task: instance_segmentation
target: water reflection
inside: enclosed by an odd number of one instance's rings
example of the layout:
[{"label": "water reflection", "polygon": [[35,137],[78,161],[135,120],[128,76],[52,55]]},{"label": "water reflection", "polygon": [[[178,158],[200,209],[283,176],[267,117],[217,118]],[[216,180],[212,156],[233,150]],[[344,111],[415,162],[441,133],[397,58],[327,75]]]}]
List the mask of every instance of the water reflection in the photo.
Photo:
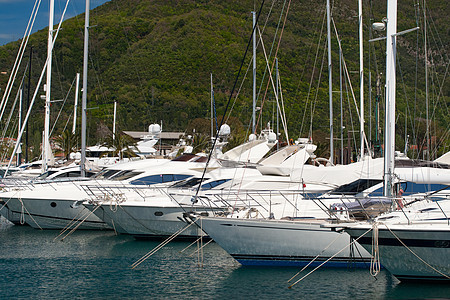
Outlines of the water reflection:
[{"label": "water reflection", "polygon": [[70,297],[99,299],[110,298],[141,298],[145,299],[166,298],[246,298],[250,299],[297,298],[369,299],[444,298],[450,296],[450,287],[443,285],[411,284],[400,283],[388,272],[384,270],[374,279],[367,270],[353,269],[320,269],[289,290],[287,280],[300,270],[297,268],[284,268],[242,267],[236,261],[217,245],[213,243],[204,248],[203,269],[197,265],[196,245],[180,253],[189,243],[185,242],[172,242],[134,269],[130,266],[160,243],[153,241],[136,241],[132,237],[124,235],[117,236],[111,231],[77,231],[63,241],[53,239],[58,235],[58,231],[43,231],[24,226],[8,226],[0,225],[0,268],[3,276],[0,276],[0,293],[3,298],[64,298]]}]

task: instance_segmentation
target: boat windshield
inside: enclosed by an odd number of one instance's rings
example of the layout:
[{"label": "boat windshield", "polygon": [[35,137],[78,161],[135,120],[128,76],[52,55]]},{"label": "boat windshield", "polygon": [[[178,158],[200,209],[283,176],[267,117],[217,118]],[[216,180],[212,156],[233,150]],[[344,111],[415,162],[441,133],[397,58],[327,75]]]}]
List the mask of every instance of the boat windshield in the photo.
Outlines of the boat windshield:
[{"label": "boat windshield", "polygon": [[191,177],[191,175],[179,174],[158,174],[156,175],[152,175],[139,178],[132,181],[130,183],[134,185],[151,185],[156,184],[167,183],[175,181],[184,180],[190,177]]},{"label": "boat windshield", "polygon": [[109,178],[111,180],[117,181],[130,179],[131,178],[143,173],[143,171],[139,171],[125,170],[126,171],[122,171]]},{"label": "boat windshield", "polygon": [[202,185],[201,189],[204,190],[208,190],[217,187],[217,186],[229,181],[231,179],[219,179],[221,180],[217,180],[206,183]]},{"label": "boat windshield", "polygon": [[53,170],[49,170],[36,177],[36,179],[41,180],[45,179],[51,175],[56,173],[59,171]]},{"label": "boat windshield", "polygon": [[440,184],[417,183],[416,183],[412,182],[404,182],[400,185],[403,190],[403,196],[414,195],[412,194],[423,193],[427,193],[442,190],[448,189],[449,187],[448,185]]},{"label": "boat windshield", "polygon": [[[173,188],[190,188],[200,183],[201,182],[201,178],[195,177],[194,178],[190,178],[190,179],[179,182],[176,183],[171,186]],[[204,181],[210,179],[208,178],[204,178]]]},{"label": "boat windshield", "polygon": [[92,177],[95,179],[107,179],[116,174],[121,171],[119,170],[117,170],[105,169],[101,171],[94,176]]},{"label": "boat windshield", "polygon": [[355,195],[373,186],[382,182],[382,180],[376,179],[359,179],[355,181],[348,184],[343,185],[330,192],[330,194],[338,194]]}]

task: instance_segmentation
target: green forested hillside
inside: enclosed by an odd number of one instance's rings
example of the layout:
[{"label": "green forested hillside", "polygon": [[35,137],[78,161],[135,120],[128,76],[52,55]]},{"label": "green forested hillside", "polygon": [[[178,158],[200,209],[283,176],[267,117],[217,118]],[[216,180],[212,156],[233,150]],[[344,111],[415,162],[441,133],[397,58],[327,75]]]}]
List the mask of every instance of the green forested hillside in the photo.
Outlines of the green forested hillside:
[{"label": "green forested hillside", "polygon": [[[100,123],[112,128],[113,101],[118,101],[118,125],[121,130],[145,130],[149,124],[162,121],[164,130],[183,130],[195,127],[191,122],[198,118],[210,118],[210,73],[213,77],[217,114],[222,116],[232,88],[252,30],[252,10],[259,9],[261,1],[213,1],[111,0],[91,12],[88,108],[89,145],[103,137],[96,131]],[[264,46],[271,66],[278,45],[278,62],[289,133],[292,138],[311,136],[326,156],[329,131],[328,84],[326,49],[325,1],[303,0],[299,1],[265,1],[259,21],[263,36]],[[410,143],[418,146],[419,152],[409,153],[413,156],[422,155],[425,131],[424,35],[421,30],[398,38],[397,149],[403,151],[405,134],[410,135]],[[428,19],[430,135],[433,139],[432,150],[434,158],[450,148],[449,123],[450,90],[448,76],[449,8],[446,0],[427,1]],[[64,98],[77,72],[82,72],[84,14],[64,22],[55,46],[52,91],[54,100]],[[386,4],[379,1],[364,1],[365,104],[366,131],[372,128],[372,139],[375,139],[375,86],[377,73],[384,73],[384,58],[385,42],[368,43],[369,38],[381,35],[370,31],[370,22],[381,20],[386,14]],[[338,30],[356,101],[359,106],[359,74],[357,1],[337,0],[333,2],[333,19]],[[251,57],[250,48],[234,96],[239,94],[230,114],[234,119],[235,136],[243,136],[250,123],[252,102],[251,68],[244,79]],[[276,112],[272,87],[266,90],[268,76],[263,77],[266,65],[263,48],[260,42],[257,49],[258,107],[263,106],[260,125],[275,121]],[[358,148],[354,141],[359,141],[359,124],[349,85],[344,83],[344,107],[345,145],[350,141],[352,148]],[[418,26],[423,27],[422,5],[414,5],[417,1],[399,1],[398,31]],[[47,30],[42,30],[32,35],[29,43],[33,48],[33,75],[32,82],[36,82],[46,55]],[[43,102],[38,100],[30,124],[34,143],[39,143],[43,122]],[[20,43],[14,42],[0,48],[0,69],[10,70]],[[74,95],[72,91],[57,123],[54,136],[61,132],[72,112]],[[339,91],[339,52],[335,34],[333,34],[333,91]],[[340,114],[339,93],[334,93],[335,136],[339,135]],[[369,107],[369,71],[372,78],[372,107]],[[51,118],[55,119],[61,103],[53,103]],[[0,78],[2,92],[6,84],[6,75]],[[281,43],[277,44],[282,31]]]}]

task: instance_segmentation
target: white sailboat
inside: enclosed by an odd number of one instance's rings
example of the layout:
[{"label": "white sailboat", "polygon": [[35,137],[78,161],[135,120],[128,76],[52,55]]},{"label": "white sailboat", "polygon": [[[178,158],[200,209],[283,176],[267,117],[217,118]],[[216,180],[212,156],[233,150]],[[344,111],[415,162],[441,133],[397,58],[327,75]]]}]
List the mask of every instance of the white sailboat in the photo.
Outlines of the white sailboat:
[{"label": "white sailboat", "polygon": [[[136,187],[150,187],[146,191],[139,189],[139,196],[147,193],[151,195],[160,195],[160,191],[155,191],[154,186],[166,186],[178,181],[195,176],[200,176],[205,167],[205,157],[187,154],[173,160],[161,159],[152,159],[135,161],[120,164],[107,168],[98,174],[94,178],[69,182],[55,182],[45,181],[31,185],[27,182],[21,185],[12,185],[4,192],[0,194],[0,199],[8,210],[9,216],[17,216],[13,221],[19,222],[20,218],[34,228],[59,229],[65,228],[71,220],[81,223],[79,229],[101,229],[106,227],[105,223],[93,213],[85,221],[79,220],[82,215],[89,212],[81,205],[72,205],[77,201],[87,199],[91,196],[89,190],[94,189],[104,191],[114,189],[118,193],[118,186],[126,190],[136,191]],[[208,167],[208,172],[217,169],[222,168],[223,160],[219,162],[215,160]],[[260,173],[255,169],[248,171],[247,175]],[[232,166],[239,162],[241,156],[237,155]],[[258,154],[263,156],[267,150],[259,149]],[[105,196],[101,191],[99,196]],[[179,211],[179,207],[176,203],[177,211]]]},{"label": "white sailboat", "polygon": [[[363,247],[370,251],[374,251],[374,255],[379,256],[381,264],[400,280],[437,280],[450,281],[450,200],[448,196],[435,199],[428,197],[422,197],[412,204],[404,207],[399,210],[378,217],[374,221],[354,224],[347,224],[341,227],[354,238],[358,238]],[[389,0],[387,10],[387,61],[386,65],[387,83],[387,105],[385,132],[386,153],[384,193],[388,196],[392,196],[392,180],[395,175],[393,167],[393,153],[395,142],[395,76],[397,21],[397,0]],[[448,166],[439,176],[429,176],[430,171],[416,176],[410,176],[412,180],[430,183],[439,183],[449,185],[450,181],[450,170]]]},{"label": "white sailboat", "polygon": [[[285,220],[226,218],[217,217],[191,216],[192,220],[209,235],[230,254],[242,264],[247,265],[315,265],[327,260],[326,266],[347,266],[353,262],[360,262],[362,267],[371,258],[369,246],[363,248],[357,244],[349,245],[350,237],[347,233],[331,231],[324,227],[325,224],[330,224],[329,220],[315,218],[314,211],[310,214],[311,220],[301,220],[291,221]],[[424,171],[424,166],[413,166],[413,161],[406,160],[406,163],[398,163],[405,168],[398,168],[395,174],[402,174],[407,181],[415,177],[420,177],[424,172],[430,174],[431,171]],[[390,159],[384,166],[385,173],[384,177],[388,179],[389,185],[385,184],[391,192],[394,173],[394,160],[395,152],[393,146],[386,149],[386,154]],[[347,171],[343,170],[338,171],[336,167],[329,167],[327,172],[318,172],[314,175],[324,178],[352,176],[351,165],[347,165]],[[388,133],[393,138],[395,121],[392,110],[388,113],[390,117],[386,122],[389,126]],[[387,86],[391,88],[390,100],[395,94],[395,78],[389,77]],[[439,179],[445,172],[445,167],[442,172],[433,172]],[[390,55],[389,64],[394,64],[395,60]],[[306,176],[311,176],[306,170],[300,174]],[[392,77],[392,70],[388,69],[388,74]],[[333,169],[338,172],[333,174]],[[358,235],[352,235],[355,239]],[[363,158],[361,163],[365,163]]]}]

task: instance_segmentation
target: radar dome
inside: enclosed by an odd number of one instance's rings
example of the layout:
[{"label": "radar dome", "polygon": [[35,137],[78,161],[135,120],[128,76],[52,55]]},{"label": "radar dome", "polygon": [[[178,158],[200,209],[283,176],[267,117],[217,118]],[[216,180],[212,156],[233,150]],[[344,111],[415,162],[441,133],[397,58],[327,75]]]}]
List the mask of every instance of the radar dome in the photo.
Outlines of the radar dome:
[{"label": "radar dome", "polygon": [[274,132],[270,132],[268,135],[268,140],[271,144],[272,143],[276,142],[277,138],[275,133]]},{"label": "radar dome", "polygon": [[158,124],[151,124],[148,129],[149,133],[153,135],[159,134],[161,131],[161,126]]},{"label": "radar dome", "polygon": [[220,128],[219,135],[222,136],[230,135],[231,129],[230,131],[230,126],[226,124],[223,124]]},{"label": "radar dome", "polygon": [[377,31],[381,31],[385,30],[386,26],[386,24],[382,22],[376,22],[372,24],[372,28]]}]

